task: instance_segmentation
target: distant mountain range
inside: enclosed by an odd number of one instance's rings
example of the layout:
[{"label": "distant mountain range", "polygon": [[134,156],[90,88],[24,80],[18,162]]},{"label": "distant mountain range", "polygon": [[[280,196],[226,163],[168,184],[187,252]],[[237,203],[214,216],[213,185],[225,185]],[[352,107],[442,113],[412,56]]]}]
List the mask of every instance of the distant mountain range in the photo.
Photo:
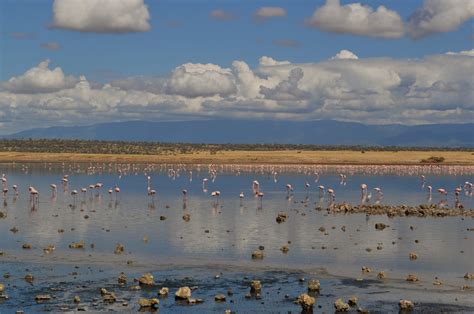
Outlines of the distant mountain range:
[{"label": "distant mountain range", "polygon": [[411,126],[399,125],[368,125],[357,123],[328,120],[307,121],[255,120],[200,120],[195,121],[160,122],[134,121],[96,124],[88,126],[56,127],[33,129],[9,135],[3,138],[47,138],[136,141],[176,142],[197,143],[240,143],[261,144],[265,143],[294,144],[345,145],[390,146],[401,146],[474,147],[474,123],[464,124],[444,124]]}]

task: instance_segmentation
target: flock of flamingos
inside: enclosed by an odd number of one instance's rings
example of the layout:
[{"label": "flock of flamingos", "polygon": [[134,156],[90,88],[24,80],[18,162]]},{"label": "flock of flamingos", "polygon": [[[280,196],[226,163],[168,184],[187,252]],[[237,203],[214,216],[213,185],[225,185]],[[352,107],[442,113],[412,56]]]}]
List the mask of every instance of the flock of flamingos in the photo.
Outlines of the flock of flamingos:
[{"label": "flock of flamingos", "polygon": [[[237,175],[246,172],[266,175],[273,179],[276,184],[280,172],[292,171],[312,176],[316,185],[320,180],[320,172],[325,171],[324,166],[293,166],[217,165],[211,164],[206,166],[196,165],[191,169],[186,165],[147,165],[125,164],[103,164],[86,166],[79,164],[70,164],[68,168],[63,162],[61,165],[63,172],[75,173],[98,174],[105,172],[117,172],[119,179],[128,174],[143,174],[147,181],[146,195],[150,198],[150,202],[154,202],[157,191],[152,188],[152,182],[151,173],[158,170],[166,172],[169,178],[173,180],[182,175],[188,176],[189,181],[193,181],[193,170],[200,173],[203,169],[208,176],[202,179],[202,191],[208,193],[208,181],[215,181],[219,173],[229,171]],[[373,174],[390,173],[400,173],[419,176],[422,188],[427,194],[427,200],[431,202],[434,189],[427,182],[425,175],[419,172],[426,171],[437,174],[443,171],[456,174],[472,173],[473,169],[469,167],[459,166],[454,166],[442,168],[421,166],[342,166],[333,170],[343,170],[347,172],[339,174],[339,184],[346,186],[348,175],[360,172]],[[60,180],[60,184],[64,193],[70,193],[74,207],[77,196],[80,192],[85,199],[86,193],[101,195],[103,188],[103,183],[97,182],[78,189],[69,190],[69,174],[64,174]],[[466,196],[473,196],[473,183],[467,181],[452,188],[455,209],[461,207],[460,196],[463,191]],[[317,195],[319,196],[320,204],[326,199],[329,207],[334,206],[336,201],[336,193],[334,188],[327,188],[323,185],[317,185]],[[372,194],[367,184],[363,183],[360,186],[360,198],[361,204],[371,204]],[[31,208],[35,209],[39,201],[39,190],[33,186],[29,186],[28,191]],[[254,180],[251,185],[253,195],[258,198],[262,207],[264,194],[258,181]],[[448,207],[447,197],[450,191],[443,187],[437,187],[435,191],[440,194],[439,206]],[[2,194],[5,205],[9,191],[8,178],[4,173],[1,178],[2,184]],[[122,189],[117,184],[107,190],[110,200],[117,200]],[[381,187],[373,187],[373,191],[375,200],[374,204],[380,204],[383,194]],[[214,205],[218,204],[221,193],[218,189],[210,193]],[[287,200],[292,197],[294,189],[293,184],[286,184]],[[57,183],[51,183],[50,188],[52,198],[56,198],[58,187]],[[15,184],[11,186],[14,199],[19,196],[19,186]],[[305,181],[304,188],[308,196],[312,185]],[[183,203],[187,200],[188,190],[182,189]],[[28,173],[29,169],[28,165],[21,165],[22,172]],[[50,163],[43,166],[50,171],[54,165]],[[243,191],[239,195],[241,205],[245,196]]]}]

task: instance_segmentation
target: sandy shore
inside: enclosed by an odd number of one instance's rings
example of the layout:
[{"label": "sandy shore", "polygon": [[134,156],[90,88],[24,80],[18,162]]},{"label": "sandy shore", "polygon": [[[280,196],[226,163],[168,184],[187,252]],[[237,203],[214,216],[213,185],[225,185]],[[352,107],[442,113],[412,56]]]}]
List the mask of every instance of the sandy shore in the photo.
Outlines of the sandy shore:
[{"label": "sandy shore", "polygon": [[67,153],[41,153],[19,152],[0,152],[0,162],[109,162],[140,163],[166,163],[205,164],[210,163],[233,164],[347,164],[362,165],[366,164],[409,165],[425,164],[420,160],[435,156],[445,157],[445,161],[441,165],[474,165],[474,153],[465,151],[367,151],[363,153],[359,151],[308,151],[287,150],[283,151],[221,151],[214,153],[207,151],[198,151],[191,153],[167,153],[156,155],[112,154],[89,154]]}]

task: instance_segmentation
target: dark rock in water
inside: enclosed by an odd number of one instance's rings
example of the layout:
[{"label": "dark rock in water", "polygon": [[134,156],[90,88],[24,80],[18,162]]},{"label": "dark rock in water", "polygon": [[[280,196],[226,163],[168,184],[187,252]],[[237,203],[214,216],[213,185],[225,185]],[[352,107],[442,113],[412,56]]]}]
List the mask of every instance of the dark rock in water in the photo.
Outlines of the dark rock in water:
[{"label": "dark rock in water", "polygon": [[124,251],[124,245],[123,245],[119,243],[116,246],[115,250],[114,251],[115,254],[122,254]]},{"label": "dark rock in water", "polygon": [[311,279],[308,283],[308,291],[313,292],[320,292],[320,284],[319,280]]},{"label": "dark rock in water", "polygon": [[287,253],[289,250],[289,246],[287,245],[283,245],[280,249],[283,253]]},{"label": "dark rock in water", "polygon": [[251,293],[257,293],[261,292],[262,286],[261,282],[258,280],[252,280],[250,286],[251,284]]},{"label": "dark rock in water", "polygon": [[301,305],[303,311],[312,311],[314,305],[316,301],[314,297],[307,295],[309,294],[304,293],[299,296],[298,297],[295,302],[297,304]]},{"label": "dark rock in water", "polygon": [[186,215],[182,215],[184,216],[182,217],[184,221],[189,222],[190,220],[190,214],[184,214]]},{"label": "dark rock in water", "polygon": [[140,298],[138,301],[138,303],[140,307],[140,309],[155,308],[158,306],[159,302],[160,301],[156,298],[148,299],[144,298]]},{"label": "dark rock in water", "polygon": [[288,214],[284,212],[281,212],[277,215],[276,222],[280,224],[281,223],[285,222],[288,217]]},{"label": "dark rock in water", "polygon": [[0,220],[2,218],[6,218],[7,217],[7,213],[3,212],[0,211]]},{"label": "dark rock in water", "polygon": [[26,243],[22,245],[22,248],[25,249],[32,249],[32,245],[27,243]]},{"label": "dark rock in water", "polygon": [[335,301],[334,306],[337,312],[344,312],[349,311],[350,307],[349,304],[346,303],[340,298]]},{"label": "dark rock in water", "polygon": [[100,291],[102,297],[104,302],[113,303],[116,301],[116,297],[115,293],[109,291],[104,288],[101,288]]},{"label": "dark rock in water", "polygon": [[26,274],[24,278],[26,282],[31,283],[33,283],[34,279],[34,276],[31,274]]},{"label": "dark rock in water", "polygon": [[167,219],[167,217],[162,215],[161,217],[160,215],[160,220],[163,221]]},{"label": "dark rock in water", "polygon": [[183,300],[191,298],[191,290],[189,287],[185,286],[186,287],[180,287],[175,294],[175,299],[178,300]]},{"label": "dark rock in water", "polygon": [[154,278],[152,274],[148,273],[145,274],[138,279],[140,285],[154,285]]},{"label": "dark rock in water", "polygon": [[380,271],[377,276],[378,279],[385,279],[386,277],[386,275],[384,271]]},{"label": "dark rock in water", "polygon": [[471,280],[469,279],[474,279],[474,274],[470,273],[466,273],[464,276],[464,279]]},{"label": "dark rock in water", "polygon": [[74,242],[70,244],[69,243],[69,248],[74,249],[82,249],[86,246],[85,245],[84,241],[79,241],[81,242]]},{"label": "dark rock in water", "polygon": [[123,272],[121,273],[120,274],[118,278],[118,282],[120,285],[124,285],[127,284],[127,277]]},{"label": "dark rock in water", "polygon": [[409,258],[410,260],[414,260],[418,259],[418,257],[417,253],[413,252],[410,252],[409,254]]},{"label": "dark rock in water", "polygon": [[419,281],[419,280],[416,275],[410,274],[409,274],[406,279],[406,281],[411,282],[415,282]]},{"label": "dark rock in water", "polygon": [[81,302],[81,300],[79,296],[75,296],[73,299],[73,302],[76,303],[76,304]]},{"label": "dark rock in water", "polygon": [[35,297],[35,300],[38,302],[48,301],[52,299],[51,295],[47,294],[40,294]]},{"label": "dark rock in water", "polygon": [[353,296],[349,298],[348,303],[351,307],[355,307],[356,306],[358,302],[358,298],[355,296]]},{"label": "dark rock in water", "polygon": [[412,301],[408,300],[405,300],[403,299],[399,301],[399,306],[401,310],[410,310],[414,309],[414,304]]},{"label": "dark rock in water", "polygon": [[387,226],[383,223],[376,223],[375,225],[375,229],[378,230],[384,230]]},{"label": "dark rock in water", "polygon": [[256,251],[252,252],[252,259],[263,259],[264,257],[264,255],[262,251],[260,250],[254,250]]},{"label": "dark rock in water", "polygon": [[223,294],[219,294],[215,296],[215,301],[218,302],[222,302],[226,301],[226,296]]}]

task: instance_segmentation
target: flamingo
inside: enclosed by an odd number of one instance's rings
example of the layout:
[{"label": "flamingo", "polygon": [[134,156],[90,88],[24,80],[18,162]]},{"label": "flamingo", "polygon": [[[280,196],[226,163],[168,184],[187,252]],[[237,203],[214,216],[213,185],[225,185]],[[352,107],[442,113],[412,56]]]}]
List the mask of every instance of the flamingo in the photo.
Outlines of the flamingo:
[{"label": "flamingo", "polygon": [[204,178],[202,181],[202,189],[204,192],[208,192],[207,191],[208,178]]},{"label": "flamingo", "polygon": [[220,191],[215,191],[211,192],[211,195],[214,199],[214,204],[218,204],[219,202]]},{"label": "flamingo", "polygon": [[112,199],[113,189],[109,188],[111,189],[108,189],[108,192],[110,200]]},{"label": "flamingo", "polygon": [[243,191],[242,193],[241,191],[239,195],[240,201],[240,206],[242,206],[244,195]]},{"label": "flamingo", "polygon": [[12,185],[12,189],[14,190],[15,194],[15,196],[18,196],[19,192],[18,191],[18,186],[16,185]]},{"label": "flamingo", "polygon": [[318,186],[319,190],[319,197],[321,200],[324,196],[324,193],[325,187],[322,185],[320,185]]},{"label": "flamingo", "polygon": [[260,208],[264,207],[263,206],[263,201],[264,193],[262,192],[258,192],[257,195],[260,201]]},{"label": "flamingo", "polygon": [[424,187],[426,183],[426,177],[423,175],[420,176],[420,177],[422,185],[422,187]]},{"label": "flamingo", "polygon": [[74,190],[71,191],[71,195],[73,196],[73,204],[75,207],[76,201],[76,197],[78,193],[78,191],[74,189]]},{"label": "flamingo", "polygon": [[95,184],[95,189],[97,189],[97,195],[100,195],[101,194],[102,186],[103,188],[103,183],[98,182],[98,183]]},{"label": "flamingo", "polygon": [[95,188],[95,184],[91,184],[88,186],[90,193],[90,197],[92,198],[93,191]]},{"label": "flamingo", "polygon": [[56,196],[57,188],[56,184],[50,184],[51,189],[52,193],[52,196],[50,197],[54,198]]},{"label": "flamingo", "polygon": [[293,188],[291,184],[286,184],[287,196],[288,199],[290,196],[290,194],[293,190]]},{"label": "flamingo", "polygon": [[369,199],[370,199],[370,196],[366,193],[368,193],[368,188],[367,184],[363,183],[363,185],[362,183],[360,187],[361,189],[361,200],[363,203]]},{"label": "flamingo", "polygon": [[117,184],[114,189],[116,197],[117,200],[118,195],[120,192],[121,191],[119,187],[118,186]]},{"label": "flamingo", "polygon": [[428,194],[428,200],[431,201],[432,199],[432,186],[430,185],[427,186]]},{"label": "flamingo", "polygon": [[187,193],[189,192],[185,189],[182,190],[183,198],[183,202],[186,202],[187,198]]},{"label": "flamingo", "polygon": [[83,195],[84,200],[85,199],[87,191],[87,188],[83,187],[82,189],[81,187],[81,191]]},{"label": "flamingo", "polygon": [[307,181],[305,184],[305,188],[307,193],[306,192],[306,196],[308,196],[309,192],[310,185]]},{"label": "flamingo", "polygon": [[333,189],[329,188],[327,190],[328,195],[330,196],[328,200],[330,204],[333,204],[335,201],[335,191]]},{"label": "flamingo", "polygon": [[252,183],[252,189],[255,195],[258,195],[259,190],[259,186],[260,186],[258,181],[256,180],[255,179]]},{"label": "flamingo", "polygon": [[153,202],[156,194],[156,190],[152,189],[151,188],[151,178],[149,175],[147,178],[148,182],[147,193],[148,196],[151,196],[152,200]]},{"label": "flamingo", "polygon": [[442,195],[447,196],[448,192],[443,188],[439,188],[438,190],[437,188],[437,192],[441,194],[439,195]]},{"label": "flamingo", "polygon": [[[39,192],[33,187],[31,185],[28,189],[30,194],[30,201],[34,202],[32,204],[39,203]],[[34,209],[34,204],[33,207]]]}]

